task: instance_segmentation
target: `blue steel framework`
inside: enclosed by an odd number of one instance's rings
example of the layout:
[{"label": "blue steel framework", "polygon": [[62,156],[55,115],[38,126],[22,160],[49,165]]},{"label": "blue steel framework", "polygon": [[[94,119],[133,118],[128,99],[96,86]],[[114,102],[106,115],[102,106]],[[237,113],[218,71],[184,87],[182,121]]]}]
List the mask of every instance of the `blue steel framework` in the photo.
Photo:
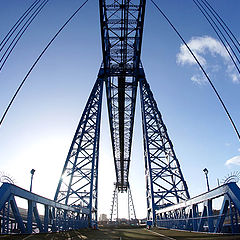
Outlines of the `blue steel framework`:
[{"label": "blue steel framework", "polygon": [[[115,182],[114,186],[115,185],[112,202],[110,216],[110,222],[113,223],[119,223],[118,212],[118,197],[119,193],[118,186]],[[131,190],[129,185],[127,189],[128,207],[128,219],[129,223],[137,224],[137,221],[136,214],[133,202],[133,200]]]},{"label": "blue steel framework", "polygon": [[[87,227],[88,223],[89,209],[81,207],[73,207],[61,204],[56,202],[32,193],[9,183],[4,183],[0,189],[0,234],[17,233],[31,233],[35,231],[40,232],[53,232],[80,228]],[[22,202],[25,201],[28,206],[27,210],[19,208],[17,203],[19,199],[21,199],[20,203],[23,204]],[[45,212],[40,212],[38,209],[41,205]]]},{"label": "blue steel framework", "polygon": [[137,217],[136,219],[136,214],[134,206],[133,199],[130,187],[129,185],[127,193],[128,197],[128,217],[129,223],[132,223],[137,224],[138,222]]},{"label": "blue steel framework", "polygon": [[[35,227],[41,232],[74,229],[87,226],[94,227],[97,223],[97,201],[99,145],[100,123],[103,87],[105,81],[112,144],[116,175],[116,192],[126,192],[129,188],[128,176],[129,172],[132,138],[137,88],[140,84],[140,94],[142,115],[146,184],[147,210],[148,224],[157,224],[158,226],[191,230],[202,231],[207,227],[208,232],[218,232],[223,231],[225,218],[229,214],[231,231],[235,233],[238,232],[238,220],[240,212],[240,190],[234,182],[226,184],[190,200],[187,186],[182,173],[171,142],[154,98],[146,79],[140,59],[145,7],[146,0],[99,0],[102,41],[103,61],[95,84],[90,95],[73,139],[57,188],[54,201],[36,195],[11,184],[3,184],[0,190],[0,213],[1,233],[13,233],[14,231],[31,233]],[[215,220],[213,213],[212,200],[223,196],[224,198],[221,209]],[[27,214],[22,214],[16,203],[15,196],[27,200],[28,204]],[[36,207],[40,204],[44,205],[45,211],[42,219]],[[203,211],[199,211],[199,205],[204,203]]]},{"label": "blue steel framework", "polygon": [[117,185],[121,192],[126,191],[128,186],[128,180],[131,150],[135,108],[137,87],[137,73],[140,60],[140,55],[142,38],[145,4],[145,0],[99,0],[102,41],[103,63],[103,68],[106,79],[107,105],[108,103],[109,120],[114,160],[116,173]]},{"label": "blue steel framework", "polygon": [[81,118],[75,134],[69,151],[67,157],[57,189],[54,200],[67,205],[85,207],[89,209],[90,213],[89,218],[89,222],[92,226],[97,224],[97,196],[98,174],[99,141],[101,108],[103,88],[103,80],[100,73],[93,88]]},{"label": "blue steel framework", "polygon": [[[147,83],[145,77],[142,65],[140,59],[146,0],[99,0],[102,43],[103,61],[98,79],[105,82],[111,136],[116,175],[116,189],[120,192],[127,192],[129,189],[129,181],[128,181],[131,151],[137,88],[140,81],[140,87],[142,107],[145,159],[145,169],[147,184],[147,192],[148,218],[149,222],[155,223],[155,211],[165,205],[177,203],[181,200],[185,200],[189,198],[188,189],[181,172],[179,163],[174,153],[172,144],[168,136],[167,131]],[[78,127],[65,163],[56,193],[55,200],[70,205],[80,204],[82,206],[87,206],[92,214],[89,219],[89,225],[94,226],[97,219],[97,183],[97,176],[99,136],[101,104],[102,85],[98,87],[94,87]],[[88,128],[93,132],[89,136]],[[88,114],[92,109],[94,114]],[[84,141],[85,137],[88,142]],[[165,203],[161,203],[164,199]],[[93,169],[91,172],[91,165]]]},{"label": "blue steel framework", "polygon": [[[205,193],[181,203],[162,209],[156,211],[157,219],[157,226],[162,227],[168,228],[172,228],[191,231],[207,232],[216,233],[224,232],[239,233],[239,226],[240,204],[240,190],[236,183],[232,182],[223,185]],[[221,204],[220,212],[215,210],[217,209],[213,209],[213,201],[218,201],[218,204],[222,203]]]},{"label": "blue steel framework", "polygon": [[114,222],[118,223],[118,209],[119,211],[118,206],[118,189],[116,184],[115,183],[115,187],[114,189],[112,202],[110,216],[110,222]]},{"label": "blue steel framework", "polygon": [[140,79],[140,92],[141,100],[142,118],[144,142],[145,172],[146,178],[147,210],[147,219],[154,223],[155,223],[155,211],[159,209],[185,200],[190,198],[187,186],[180,168],[179,162],[174,152],[172,143],[167,133],[167,129],[163,122],[161,115],[157,107],[156,101],[154,100],[153,95],[143,73]]}]

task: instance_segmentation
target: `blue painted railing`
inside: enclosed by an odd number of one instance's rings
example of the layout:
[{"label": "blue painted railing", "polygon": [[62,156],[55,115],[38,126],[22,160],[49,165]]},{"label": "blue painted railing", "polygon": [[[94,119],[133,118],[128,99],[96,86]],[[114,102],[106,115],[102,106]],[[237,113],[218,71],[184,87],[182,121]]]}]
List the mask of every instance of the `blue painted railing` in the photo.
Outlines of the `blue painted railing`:
[{"label": "blue painted railing", "polygon": [[[191,231],[206,232],[218,233],[222,232],[239,233],[240,199],[240,190],[236,183],[231,182],[218,187],[210,191],[188,200],[182,202],[178,204],[167,207],[156,211],[156,226],[173,229],[178,229]],[[213,208],[213,200],[220,207],[219,210]]]},{"label": "blue painted railing", "polygon": [[[65,230],[84,228],[84,227],[88,227],[89,215],[89,209],[78,206],[70,206],[64,205],[54,201],[35,194],[9,183],[3,183],[0,189],[0,234],[21,233],[46,232],[66,231]],[[26,209],[19,208],[16,202],[20,199],[25,200],[26,204]],[[39,214],[38,208],[41,204],[43,209],[44,209],[42,214]]]}]

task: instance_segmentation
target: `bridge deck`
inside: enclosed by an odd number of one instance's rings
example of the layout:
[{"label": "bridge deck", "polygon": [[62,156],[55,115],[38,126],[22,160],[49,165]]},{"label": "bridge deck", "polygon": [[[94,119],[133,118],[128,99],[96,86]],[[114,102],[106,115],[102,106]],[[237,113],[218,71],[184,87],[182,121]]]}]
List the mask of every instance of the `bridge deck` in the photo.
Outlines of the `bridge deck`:
[{"label": "bridge deck", "polygon": [[163,229],[153,228],[152,230],[148,230],[144,228],[102,228],[98,230],[92,230],[86,229],[76,230],[58,233],[35,234],[29,235],[10,235],[0,236],[0,239],[18,240],[21,239],[25,240],[26,239],[31,240],[54,239],[62,240],[71,239],[73,240],[78,239],[89,239],[94,240],[101,239],[108,240],[117,239],[128,240],[132,239],[134,240],[138,239],[147,240],[162,240],[186,240],[190,239],[199,240],[215,240],[213,239],[229,240],[240,239],[240,235],[234,235],[212,234],[198,233],[190,232],[178,231]]}]

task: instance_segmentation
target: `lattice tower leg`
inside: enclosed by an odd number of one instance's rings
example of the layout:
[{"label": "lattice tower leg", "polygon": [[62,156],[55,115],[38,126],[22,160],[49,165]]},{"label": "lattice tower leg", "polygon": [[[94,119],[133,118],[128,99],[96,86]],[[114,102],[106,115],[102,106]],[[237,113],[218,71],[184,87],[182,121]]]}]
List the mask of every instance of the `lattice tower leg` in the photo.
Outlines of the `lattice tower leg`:
[{"label": "lattice tower leg", "polygon": [[93,88],[84,110],[75,134],[69,151],[64,166],[55,195],[55,201],[68,205],[88,207],[89,211],[88,215],[89,217],[89,227],[95,227],[97,223],[97,198],[98,176],[99,141],[101,111],[103,87],[103,79],[99,76]]},{"label": "lattice tower leg", "polygon": [[127,192],[128,196],[128,215],[129,223],[133,223],[136,224],[137,222],[136,214],[133,202],[133,200],[130,187],[129,185]]},{"label": "lattice tower leg", "polygon": [[[110,221],[113,222],[114,222],[114,219],[117,224],[118,222],[118,195],[119,191],[116,183],[115,186],[113,196],[111,210],[110,217]],[[115,215],[115,219],[114,217]]]},{"label": "lattice tower leg", "polygon": [[155,224],[155,210],[177,203],[190,197],[187,186],[180,168],[178,160],[173,149],[173,146],[168,135],[167,130],[157,106],[157,104],[153,97],[153,95],[147,82],[144,75],[139,79],[140,85],[140,95],[141,101],[142,123],[143,127],[144,149],[145,166],[146,186],[147,208],[147,218],[149,224]]}]

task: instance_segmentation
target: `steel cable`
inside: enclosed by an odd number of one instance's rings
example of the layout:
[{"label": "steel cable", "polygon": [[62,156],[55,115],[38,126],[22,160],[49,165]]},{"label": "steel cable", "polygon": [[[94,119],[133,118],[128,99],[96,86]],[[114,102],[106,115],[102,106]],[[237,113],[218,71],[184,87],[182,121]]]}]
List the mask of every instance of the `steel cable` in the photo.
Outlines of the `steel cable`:
[{"label": "steel cable", "polygon": [[[232,47],[226,37],[224,35],[220,28],[218,27],[216,23],[206,10],[198,0],[192,0],[198,8],[199,9],[206,19],[208,23],[209,23],[220,40],[219,38],[225,49],[230,57],[240,75],[240,70],[235,60],[234,60],[234,57],[235,57],[240,65],[240,61],[233,48]],[[234,57],[232,55],[230,51],[231,50],[234,56]],[[228,49],[227,45],[229,46],[230,50]],[[226,45],[225,42],[228,44]],[[220,32],[218,33],[218,31]],[[221,34],[221,36],[220,35]],[[225,40],[225,42],[224,41]]]},{"label": "steel cable", "polygon": [[151,0],[151,1],[156,8],[169,24],[181,40],[192,56],[195,60],[198,65],[207,79],[209,83],[217,97],[223,108],[229,120],[230,121],[239,140],[240,142],[240,134],[229,112],[222,99],[217,90],[212,82],[210,78],[201,64],[193,52],[190,48],[187,43],[184,39],[180,33],[165,14],[153,0]]},{"label": "steel cable", "polygon": [[[0,60],[0,63],[3,63],[0,66],[0,71],[1,71],[7,60],[14,49],[16,45],[30,25],[37,16],[48,2],[50,0],[44,0],[33,13],[24,24],[18,32],[4,53]],[[7,57],[6,55],[7,53]],[[4,58],[5,56],[5,60]]]},{"label": "steel cable", "polygon": [[2,49],[5,45],[9,39],[14,33],[20,24],[24,21],[27,16],[32,10],[41,0],[35,0],[30,6],[17,21],[9,31],[1,42],[0,45],[0,46],[4,45],[3,46],[2,48],[1,46],[0,52]]},{"label": "steel cable", "polygon": [[221,17],[213,8],[208,2],[207,0],[202,0],[203,4],[205,5],[215,18],[217,21],[219,23],[226,33],[231,40],[234,45],[240,54],[240,48],[239,50],[240,44],[236,37],[229,27],[227,25],[223,19]]},{"label": "steel cable", "polygon": [[2,124],[8,112],[16,97],[19,92],[27,79],[32,71],[39,61],[49,47],[61,32],[66,26],[74,17],[81,9],[89,0],[85,0],[83,4],[74,12],[62,26],[49,42],[47,45],[40,54],[31,67],[27,73],[19,86],[16,91],[8,105],[0,121],[0,126],[2,126]]}]

